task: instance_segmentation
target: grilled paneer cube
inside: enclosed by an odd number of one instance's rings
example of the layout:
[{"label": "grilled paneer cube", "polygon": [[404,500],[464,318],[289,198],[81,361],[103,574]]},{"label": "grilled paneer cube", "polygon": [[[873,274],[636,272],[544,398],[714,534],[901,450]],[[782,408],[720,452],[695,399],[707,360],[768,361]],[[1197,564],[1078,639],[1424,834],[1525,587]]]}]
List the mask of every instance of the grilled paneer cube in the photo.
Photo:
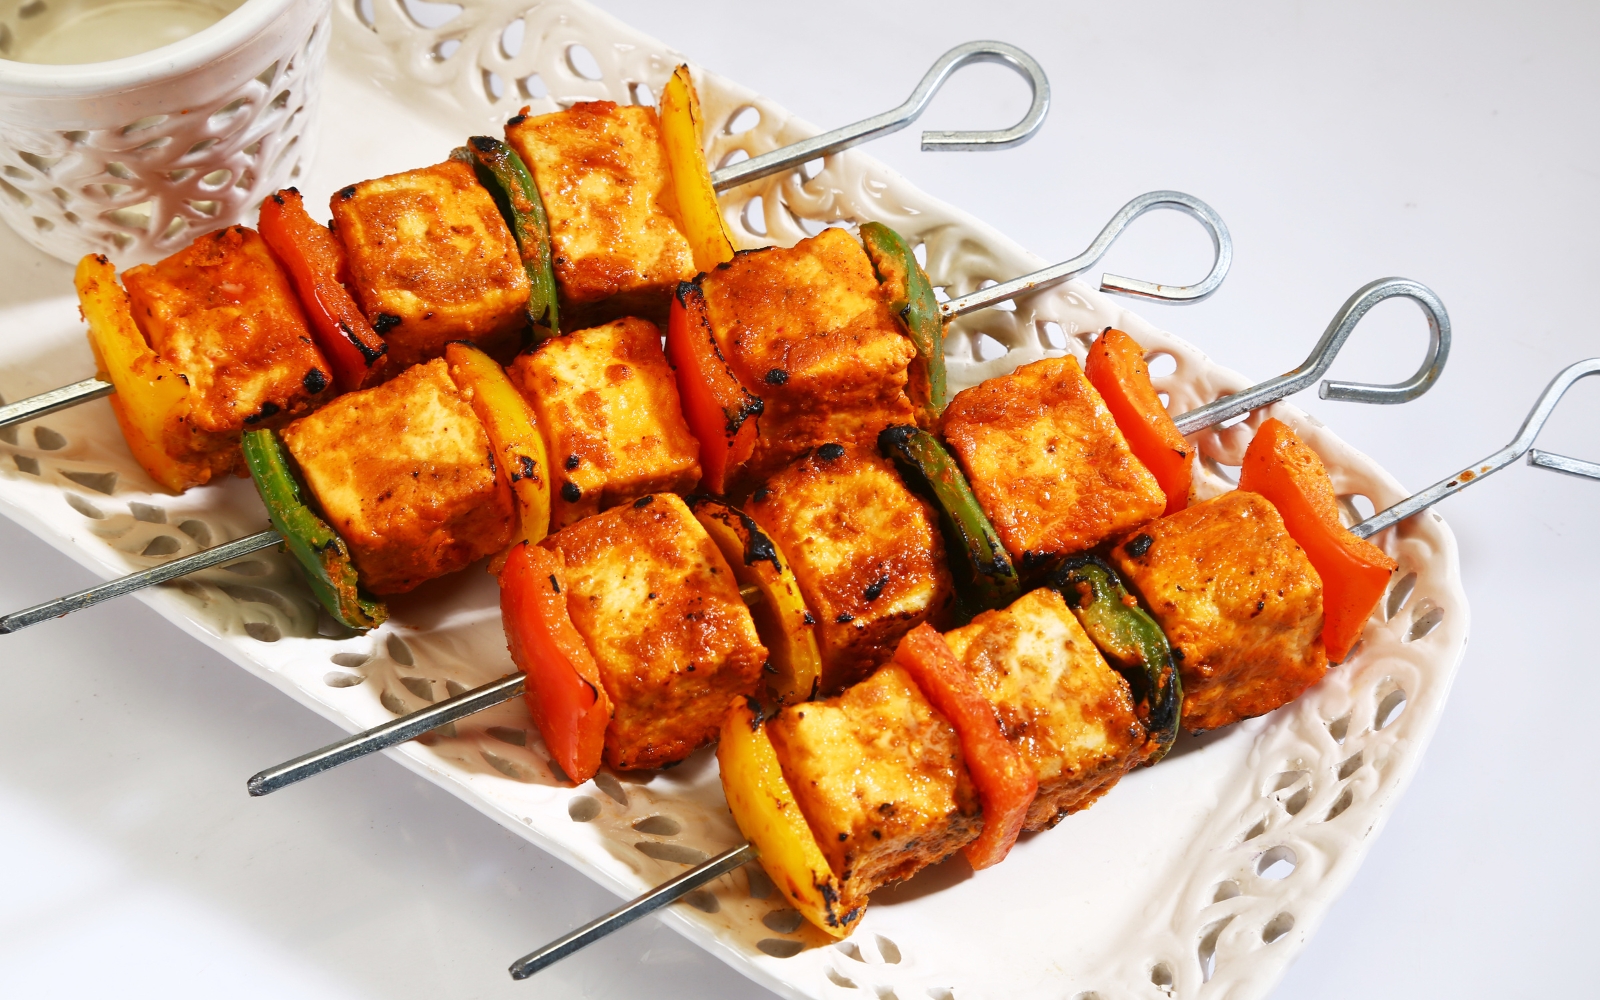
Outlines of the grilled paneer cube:
[{"label": "grilled paneer cube", "polygon": [[286,275],[255,230],[234,226],[198,238],[191,246],[155,264],[133,267],[122,275],[136,322],[154,350],[183,376],[189,386],[192,421],[200,431],[232,435],[218,444],[238,454],[238,433],[245,429],[279,426],[316,408],[334,395],[328,364],[315,346],[301,308]]},{"label": "grilled paneer cube", "polygon": [[700,481],[699,446],[685,423],[674,378],[662,350],[659,329],[644,319],[628,318],[549,340],[515,360],[508,373],[535,410],[552,465],[552,529],[563,527],[588,515],[653,492],[688,492]]},{"label": "grilled paneer cube", "polygon": [[756,483],[824,442],[871,444],[884,426],[915,422],[906,390],[907,370],[917,351],[888,306],[870,262],[859,242],[844,230],[829,229],[788,249],[771,248],[743,253],[700,278],[715,341],[731,370],[747,391],[763,400],[758,439],[741,480]]},{"label": "grilled paneer cube", "polygon": [[1161,515],[1167,502],[1158,482],[1133,454],[1102,400],[1087,380],[1077,360],[1071,356],[1025,364],[1009,375],[989,379],[956,395],[945,412],[943,429],[946,441],[957,456],[978,499],[1012,558],[1030,569],[1053,556],[1076,554]]},{"label": "grilled paneer cube", "polygon": [[1136,714],[1127,680],[1107,664],[1057,591],[1040,587],[1003,609],[984,612],[967,625],[944,634],[948,645],[994,707],[1003,732],[1035,772],[1039,790],[1028,813],[1025,830],[1046,830],[1066,815],[1087,807],[1143,758],[1145,734]]},{"label": "grilled paneer cube", "polygon": [[514,354],[527,323],[528,277],[513,238],[490,194],[479,183],[471,167],[454,159],[441,164],[353,184],[335,193],[331,203],[335,231],[347,250],[350,287],[372,326],[387,342],[391,366],[401,368],[441,356],[448,341],[470,340],[502,361]]},{"label": "grilled paneer cube", "polygon": [[314,414],[290,424],[280,432],[325,518],[347,543],[363,584],[373,594],[399,594],[507,547],[516,523],[511,492],[504,478],[497,475],[487,434],[449,375],[446,362],[440,359],[409,369],[386,384],[342,396]]},{"label": "grilled paneer cube", "polygon": [[664,325],[673,288],[696,275],[691,248],[683,235],[655,109],[597,101],[578,103],[564,111],[534,117],[518,116],[507,123],[506,138],[531,170],[549,221],[554,267],[565,325],[583,326],[624,315],[639,315]]},{"label": "grilled paneer cube", "polygon": [[1290,701],[1320,679],[1327,669],[1321,634],[1323,617],[1321,581],[1299,545],[1292,540],[1273,504],[1257,494],[1234,490],[1146,525],[1111,551],[1111,561],[1144,601],[1168,637],[1185,689],[1181,724],[1190,732],[1205,731],[1269,712]]},{"label": "grilled paneer cube", "polygon": [[817,619],[816,635],[822,660],[821,691],[833,693],[862,678],[890,659],[901,637],[925,620],[939,627],[952,606],[953,586],[944,558],[944,544],[932,506],[906,488],[888,461],[867,450],[829,443],[785,469],[756,491],[745,510],[787,555],[807,606]]},{"label": "grilled paneer cube", "polygon": [[785,778],[827,861],[843,887],[838,909],[847,912],[865,904],[871,891],[882,885],[908,878],[927,865],[937,863],[975,838],[982,828],[981,807],[964,762],[959,737],[946,719],[931,706],[903,667],[891,663],[835,698],[788,706],[766,726]]},{"label": "grilled paneer cube", "polygon": [[605,739],[605,762],[618,769],[655,768],[678,761],[715,739],[728,705],[736,697],[758,694],[767,657],[733,575],[715,544],[677,495],[657,494],[582,520],[545,541],[565,557],[569,615],[597,661],[603,685],[615,708]]}]

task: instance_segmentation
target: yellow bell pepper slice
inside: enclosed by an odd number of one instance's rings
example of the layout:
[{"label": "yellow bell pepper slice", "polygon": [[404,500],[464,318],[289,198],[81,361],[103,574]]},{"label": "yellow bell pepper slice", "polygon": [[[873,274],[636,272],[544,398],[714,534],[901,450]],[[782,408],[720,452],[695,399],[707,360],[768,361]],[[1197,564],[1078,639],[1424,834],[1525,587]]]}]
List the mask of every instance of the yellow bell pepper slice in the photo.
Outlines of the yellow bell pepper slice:
[{"label": "yellow bell pepper slice", "polygon": [[687,65],[679,65],[663,89],[659,113],[664,146],[672,177],[672,186],[685,236],[690,245],[697,270],[706,272],[733,258],[734,248],[724,226],[720,208],[701,144],[700,125],[703,116]]},{"label": "yellow bell pepper slice", "polygon": [[769,651],[770,688],[783,705],[808,700],[814,695],[821,669],[820,654],[815,635],[815,621],[808,611],[788,562],[773,540],[746,515],[731,506],[710,498],[697,498],[691,505],[692,512],[719,548],[742,589],[753,586],[761,598],[750,607],[760,638]]},{"label": "yellow bell pepper slice", "polygon": [[176,494],[212,479],[213,468],[193,447],[196,432],[189,423],[190,389],[180,374],[151,348],[134,320],[127,293],[116,280],[114,266],[102,255],[87,255],[79,262],[74,281],[100,378],[112,383],[117,391],[108,399],[134,459],[164,488]]},{"label": "yellow bell pepper slice", "polygon": [[498,473],[507,480],[517,501],[519,527],[508,550],[525,541],[538,544],[549,532],[551,501],[546,448],[533,410],[498,363],[477,347],[464,342],[453,342],[446,346],[445,357],[452,378],[482,424],[490,440]]},{"label": "yellow bell pepper slice", "polygon": [[845,938],[859,922],[864,906],[842,914],[838,909],[841,888],[789,788],[764,725],[746,699],[735,699],[723,724],[717,753],[726,800],[741,832],[757,850],[762,866],[791,905],[813,924],[833,938]]}]

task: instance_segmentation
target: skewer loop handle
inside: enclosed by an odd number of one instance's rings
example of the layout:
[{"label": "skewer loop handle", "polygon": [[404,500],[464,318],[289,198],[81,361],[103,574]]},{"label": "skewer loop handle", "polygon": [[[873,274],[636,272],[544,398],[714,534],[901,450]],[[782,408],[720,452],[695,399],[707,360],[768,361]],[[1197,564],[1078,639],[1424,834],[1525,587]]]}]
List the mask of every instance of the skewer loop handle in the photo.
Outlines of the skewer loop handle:
[{"label": "skewer loop handle", "polygon": [[951,74],[965,65],[984,61],[1009,66],[1027,81],[1032,94],[1031,107],[1020,121],[1010,128],[979,131],[926,131],[921,138],[923,151],[955,151],[1011,148],[1029,140],[1042,125],[1049,109],[1050,89],[1047,76],[1037,61],[1018,47],[998,41],[972,41],[952,48],[936,61],[907,100],[895,109],[712,172],[712,188],[719,191],[794,168],[800,164],[903,129],[918,118]]},{"label": "skewer loop handle", "polygon": [[1161,284],[1109,274],[1102,276],[1100,290],[1172,303],[1184,304],[1202,301],[1218,289],[1229,271],[1233,256],[1231,234],[1219,214],[1202,200],[1183,192],[1159,190],[1140,195],[1126,203],[1106,224],[1087,249],[1074,258],[1006,282],[981,289],[941,304],[941,315],[945,322],[962,315],[1059,284],[1092,268],[1134,220],[1153,209],[1168,209],[1183,212],[1198,221],[1210,237],[1214,250],[1214,260],[1210,273],[1197,284],[1184,286]]},{"label": "skewer loop handle", "polygon": [[1411,299],[1422,309],[1429,325],[1429,348],[1423,363],[1411,378],[1391,386],[1329,381],[1322,384],[1320,394],[1325,399],[1370,403],[1395,404],[1413,400],[1428,391],[1439,377],[1448,358],[1451,342],[1451,324],[1444,304],[1430,288],[1411,279],[1392,277],[1372,281],[1355,292],[1336,313],[1309,357],[1296,369],[1173,418],[1181,433],[1189,435],[1296,394],[1310,386],[1325,374],[1357,325],[1373,306],[1388,298],[1399,296]]},{"label": "skewer loop handle", "polygon": [[1352,527],[1350,531],[1358,537],[1367,538],[1427,508],[1515,462],[1525,454],[1529,455],[1529,464],[1588,478],[1600,479],[1600,465],[1549,453],[1532,451],[1532,446],[1565,392],[1580,379],[1600,373],[1600,356],[1574,363],[1557,374],[1547,386],[1525,419],[1515,438],[1504,448],[1456,474],[1404,500]]},{"label": "skewer loop handle", "polygon": [[8,404],[0,405],[0,428],[24,422],[112,394],[115,390],[114,384],[95,378],[91,378]]}]

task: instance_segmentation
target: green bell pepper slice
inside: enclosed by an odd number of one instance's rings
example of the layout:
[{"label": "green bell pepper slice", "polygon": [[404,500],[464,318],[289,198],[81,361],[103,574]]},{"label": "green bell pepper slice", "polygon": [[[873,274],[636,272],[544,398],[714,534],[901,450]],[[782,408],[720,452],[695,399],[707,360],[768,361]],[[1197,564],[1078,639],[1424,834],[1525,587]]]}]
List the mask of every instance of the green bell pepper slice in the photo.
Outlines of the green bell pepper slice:
[{"label": "green bell pepper slice", "polygon": [[989,519],[985,515],[958,463],[931,432],[905,424],[885,428],[878,436],[879,451],[893,462],[908,486],[936,505],[946,543],[947,557],[956,579],[958,598],[957,614],[964,621],[983,611],[1005,607],[1022,595],[1018,574]]},{"label": "green bell pepper slice", "polygon": [[1182,686],[1167,639],[1158,624],[1131,597],[1116,573],[1107,563],[1095,556],[1079,555],[1064,561],[1053,573],[1050,585],[1061,594],[1093,642],[1129,682],[1139,703],[1138,711],[1147,732],[1148,763],[1153,764],[1166,754],[1174,742],[1181,714]]},{"label": "green bell pepper slice", "polygon": [[929,279],[918,263],[911,248],[897,232],[881,223],[869,222],[859,227],[863,246],[888,297],[890,307],[899,318],[918,354],[910,366],[907,393],[917,414],[918,424],[926,429],[933,429],[948,400],[944,347],[944,325],[938,302]]},{"label": "green bell pepper slice", "polygon": [[273,429],[246,431],[242,439],[243,452],[253,480],[269,514],[273,527],[283,536],[285,546],[296,557],[316,597],[335,619],[351,629],[366,630],[382,624],[388,616],[386,605],[361,593],[357,573],[344,540],[304,502],[301,485],[291,466],[288,452]]},{"label": "green bell pepper slice", "polygon": [[527,309],[536,342],[560,335],[557,293],[548,220],[540,195],[528,168],[513,148],[493,137],[473,136],[466,145],[453,151],[452,156],[471,165],[483,186],[489,191],[513,234],[530,281],[530,296]]}]

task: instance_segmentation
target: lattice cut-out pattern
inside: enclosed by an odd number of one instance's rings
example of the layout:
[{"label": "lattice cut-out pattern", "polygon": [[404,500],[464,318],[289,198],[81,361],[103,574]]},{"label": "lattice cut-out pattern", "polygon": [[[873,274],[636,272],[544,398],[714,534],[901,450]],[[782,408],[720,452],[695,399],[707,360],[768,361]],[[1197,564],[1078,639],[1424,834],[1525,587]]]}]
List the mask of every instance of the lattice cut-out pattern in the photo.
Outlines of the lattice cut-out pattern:
[{"label": "lattice cut-out pattern", "polygon": [[201,234],[235,222],[250,223],[263,197],[295,181],[312,152],[321,73],[331,34],[330,11],[282,41],[238,87],[204,107],[172,110],[131,121],[106,122],[102,127],[54,130],[7,125],[0,141],[0,217],[37,249],[70,262],[88,253],[103,253],[122,265],[153,261],[178,250]]}]

